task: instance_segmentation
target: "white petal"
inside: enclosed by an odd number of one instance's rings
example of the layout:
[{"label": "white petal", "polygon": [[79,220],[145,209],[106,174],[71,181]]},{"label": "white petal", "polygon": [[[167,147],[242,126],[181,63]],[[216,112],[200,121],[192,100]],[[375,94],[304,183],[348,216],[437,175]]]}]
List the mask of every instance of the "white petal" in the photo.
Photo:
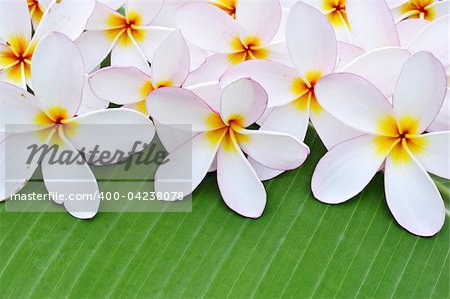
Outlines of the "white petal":
[{"label": "white petal", "polygon": [[119,9],[123,4],[124,2],[124,0],[96,0],[101,3],[102,3],[115,10]]},{"label": "white petal", "polygon": [[285,41],[279,41],[277,42],[273,42],[268,44],[264,47],[268,54],[267,58],[265,59],[268,60],[278,62],[289,66],[293,66],[293,64]]},{"label": "white petal", "polygon": [[144,33],[143,35],[143,39],[137,42],[142,50],[142,52],[147,60],[152,64],[156,51],[169,34],[173,32],[176,29],[163,27],[153,26],[149,26],[141,29]]},{"label": "white petal", "polygon": [[450,13],[450,1],[446,0],[440,0],[442,1],[437,1],[427,6],[427,10],[428,10],[432,11],[433,15],[432,14],[431,20],[436,20],[444,16],[448,16]]},{"label": "white petal", "polygon": [[178,125],[183,124],[190,125],[193,132],[198,132],[217,129],[224,126],[219,117],[206,103],[192,92],[188,90],[180,88],[160,88],[151,93],[148,99],[147,106],[149,113],[160,123],[166,125]]},{"label": "white petal", "polygon": [[315,88],[315,93],[318,101],[322,107],[336,118],[347,125],[367,133],[378,134],[383,133],[380,127],[380,122],[387,117],[393,116],[393,111],[392,107],[387,100],[379,90],[369,82],[361,77],[347,73],[342,73],[338,74],[331,74],[321,79],[317,84]]},{"label": "white petal", "polygon": [[411,56],[408,50],[401,48],[383,48],[370,51],[361,56],[342,69],[343,72],[348,72],[365,78],[381,91],[385,97],[392,97],[398,77],[405,62]]},{"label": "white petal", "polygon": [[204,63],[205,63],[206,59],[208,56],[208,52],[205,50],[192,43],[187,41],[187,44],[189,52],[190,67],[190,71],[196,70],[198,68]]},{"label": "white petal", "polygon": [[255,171],[260,181],[266,181],[274,178],[278,176],[283,173],[284,173],[284,171],[276,170],[266,167],[256,161],[250,157],[248,157],[248,160],[251,166]]},{"label": "white petal", "polygon": [[252,158],[264,166],[278,170],[289,170],[294,169],[303,164],[309,154],[309,148],[304,144],[291,135],[267,131],[255,130],[243,130],[238,133],[246,135],[242,138],[238,138],[238,142],[241,149]]},{"label": "white petal", "polygon": [[387,203],[391,212],[399,224],[407,230],[414,234],[421,236],[431,236],[436,234],[443,226],[445,219],[445,208],[440,194],[434,183],[424,169],[412,157],[405,163],[395,161],[390,157],[388,157],[385,167],[385,190]]},{"label": "white petal", "polygon": [[79,48],[82,54],[85,65],[85,70],[88,74],[95,69],[108,55],[111,51],[114,44],[114,40],[111,40],[105,31],[85,31],[75,42]]},{"label": "white petal", "polygon": [[447,94],[444,100],[444,102],[440,111],[433,122],[427,130],[431,132],[444,131],[450,131],[450,88],[447,88]]},{"label": "white petal", "polygon": [[157,16],[163,6],[164,0],[127,0],[125,5],[127,17],[131,14],[138,14],[140,18],[143,25],[147,25],[151,23],[153,19]]},{"label": "white petal", "polygon": [[239,35],[239,29],[236,22],[225,12],[209,4],[189,4],[178,9],[176,13],[176,17],[177,27],[181,29],[184,37],[190,41],[204,49],[212,51],[216,53],[231,53],[236,50],[232,48],[232,43]]},{"label": "white petal", "polygon": [[450,179],[450,161],[449,157],[450,149],[450,131],[444,132],[438,132],[421,135],[416,137],[419,143],[415,143],[413,138],[412,142],[418,145],[420,145],[420,149],[414,151],[414,155],[422,166],[429,172],[444,178]]},{"label": "white petal", "polygon": [[95,7],[94,11],[89,19],[85,29],[89,31],[96,30],[94,31],[101,30],[105,30],[115,28],[119,28],[118,24],[110,24],[111,20],[119,20],[123,18],[123,16],[110,7],[97,1]]},{"label": "white petal", "polygon": [[408,19],[400,22],[396,25],[400,41],[401,46],[402,46],[406,47],[411,41],[423,28],[427,26],[430,22],[422,19]]},{"label": "white petal", "polygon": [[77,114],[80,115],[95,111],[102,110],[106,109],[109,105],[109,101],[103,100],[96,96],[96,95],[93,91],[89,83],[89,77],[87,74],[85,77],[82,99],[82,100],[78,109]]},{"label": "white petal", "polygon": [[413,56],[405,63],[398,80],[393,99],[393,106],[396,114],[399,118],[407,116],[416,118],[419,126],[417,129],[420,132],[424,131],[431,123],[441,109],[447,89],[447,80],[445,70],[439,61],[431,54],[427,52],[419,52]]},{"label": "white petal", "polygon": [[368,50],[389,46],[399,46],[400,44],[394,21],[388,6],[384,0],[358,1],[360,0],[346,0],[346,8],[347,14],[353,33],[364,48]]},{"label": "white petal", "polygon": [[260,84],[266,91],[268,95],[268,107],[281,106],[289,103],[295,100],[298,96],[293,91],[293,84],[295,79],[298,78],[298,72],[292,68],[279,63],[261,60],[251,60],[239,64],[233,67],[223,75],[220,81],[221,85],[225,86],[239,79],[245,78],[249,78]]},{"label": "white petal", "polygon": [[239,117],[241,122],[241,127],[247,127],[256,122],[263,113],[267,106],[267,93],[259,84],[252,80],[244,78],[234,82],[225,87],[223,90],[221,98],[221,116],[224,122],[228,125],[230,118]]},{"label": "white petal", "polygon": [[159,47],[155,54],[152,65],[151,71],[155,86],[163,85],[165,86],[180,87],[186,79],[190,69],[190,59],[188,47],[179,30],[169,33],[169,35]]},{"label": "white petal", "polygon": [[277,32],[281,21],[281,6],[278,0],[254,1],[247,1],[237,1],[236,10],[236,20],[244,30],[247,36],[256,36],[260,38],[262,44],[266,44],[270,42]]},{"label": "white petal", "polygon": [[305,79],[308,72],[319,72],[323,75],[327,74],[333,71],[336,63],[336,54],[337,48],[334,30],[326,18],[321,12],[302,2],[298,2],[291,10],[287,23],[286,36],[286,42],[292,59],[296,67]]},{"label": "white petal", "polygon": [[255,172],[243,154],[238,147],[235,140],[231,138],[231,143],[225,147],[222,145],[219,149],[217,157],[217,178],[220,191],[223,198],[228,207],[239,214],[246,217],[253,218],[257,218],[261,216],[265,208],[267,196],[263,185],[258,178]]},{"label": "white petal", "polygon": [[375,136],[369,135],[364,135],[359,137],[343,142],[332,149],[320,160],[313,174],[311,185],[314,196],[319,200],[326,203],[335,204],[344,202],[355,196],[365,188],[382,165],[388,153],[386,152],[376,152]]},{"label": "white petal", "polygon": [[338,41],[337,44],[337,57],[336,69],[339,70],[343,67],[347,65],[358,57],[364,54],[365,53],[364,49],[348,43]]},{"label": "white petal", "polygon": [[0,3],[0,38],[4,41],[8,41],[12,37],[23,37],[29,41],[31,37],[31,21],[29,13],[27,4],[25,1],[9,0],[2,0]]},{"label": "white petal", "polygon": [[214,112],[220,113],[221,97],[222,89],[219,82],[212,82],[190,86],[185,88],[191,91],[198,96],[209,105]]},{"label": "white petal", "polygon": [[90,79],[90,84],[94,93],[100,98],[120,105],[140,102],[146,99],[148,95],[153,89],[150,77],[138,69],[133,67],[108,67],[100,70],[93,74]]},{"label": "white petal", "polygon": [[33,37],[33,41],[38,41],[48,33],[55,31],[65,34],[71,39],[74,40],[79,37],[84,30],[88,21],[94,10],[95,4],[95,0],[86,0],[84,1],[54,1],[45,12]]},{"label": "white petal", "polygon": [[115,44],[116,45],[112,48],[111,57],[111,66],[115,66],[128,67],[132,66],[139,69],[146,74],[150,74],[150,68],[147,60],[145,56],[139,46],[133,38],[129,37],[132,41],[130,44],[123,45],[119,42]]},{"label": "white petal", "polygon": [[448,40],[449,36],[450,19],[450,15],[438,19],[432,22],[416,35],[414,39],[409,43],[408,48],[413,54],[423,50],[431,52],[435,56],[441,61],[444,66],[450,65],[450,55],[448,54],[450,51]]},{"label": "white petal", "polygon": [[202,84],[206,82],[219,81],[222,75],[232,67],[230,60],[228,59],[228,55],[220,54],[214,54],[214,55],[207,57],[206,61],[198,68],[190,73],[188,77],[184,83],[184,86],[190,86],[200,84]]},{"label": "white petal", "polygon": [[[84,161],[82,157],[74,147],[65,139],[64,143],[60,145],[59,149],[54,156],[47,154],[42,163],[42,173],[45,185],[54,200],[59,201],[55,196],[61,196],[65,197],[64,204],[65,209],[74,217],[82,219],[89,219],[95,216],[100,206],[99,191],[96,179],[90,167]],[[74,162],[68,163],[57,163],[70,155],[72,159],[78,158]],[[78,196],[83,196],[84,200],[70,200],[69,197]],[[88,195],[91,199],[87,199]]]},{"label": "white petal", "polygon": [[80,104],[84,82],[84,66],[82,57],[80,52],[74,43],[66,36],[60,33],[53,32],[47,35],[38,45],[33,56],[33,64],[31,74],[35,94],[46,109],[51,109],[55,107],[64,108],[69,116],[73,116],[76,112]]}]

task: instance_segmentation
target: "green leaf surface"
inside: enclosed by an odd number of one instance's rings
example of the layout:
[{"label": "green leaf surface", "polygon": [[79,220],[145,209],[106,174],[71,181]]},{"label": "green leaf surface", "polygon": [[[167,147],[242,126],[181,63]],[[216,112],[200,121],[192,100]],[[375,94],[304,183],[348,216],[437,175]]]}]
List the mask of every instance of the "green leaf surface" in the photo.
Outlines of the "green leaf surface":
[{"label": "green leaf surface", "polygon": [[[5,213],[5,204],[0,205],[0,298],[45,297],[96,298],[103,297],[130,298],[196,298],[200,297],[237,298],[313,297],[320,298],[393,298],[443,298],[449,295],[449,231],[448,218],[444,229],[434,238],[421,238],[411,235],[396,224],[387,207],[384,198],[382,174],[378,174],[362,194],[342,205],[332,206],[319,203],[311,195],[310,180],[313,169],[325,150],[314,133],[309,133],[307,142],[313,150],[306,164],[298,170],[286,173],[266,184],[269,201],[263,216],[258,220],[245,219],[231,212],[221,201],[214,175],[210,173],[194,194],[192,213],[100,213],[91,221],[77,220],[65,213]],[[108,182],[101,182],[101,190],[108,190]],[[142,190],[146,191],[150,187],[143,183]],[[109,169],[111,179],[116,175]]]}]

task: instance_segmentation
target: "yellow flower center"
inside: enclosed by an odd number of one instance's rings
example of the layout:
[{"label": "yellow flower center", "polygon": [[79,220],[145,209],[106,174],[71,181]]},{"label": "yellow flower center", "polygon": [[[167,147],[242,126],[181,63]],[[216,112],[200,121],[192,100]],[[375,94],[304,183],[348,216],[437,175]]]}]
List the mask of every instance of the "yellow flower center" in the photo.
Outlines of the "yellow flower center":
[{"label": "yellow flower center", "polygon": [[400,10],[404,18],[419,18],[431,21],[435,18],[436,14],[434,10],[430,5],[436,2],[438,2],[434,0],[410,0],[410,1],[404,4],[400,7]]},{"label": "yellow flower center", "polygon": [[131,11],[127,13],[127,17],[121,15],[113,14],[107,19],[107,24],[110,29],[106,31],[107,36],[112,40],[118,39],[118,43],[123,46],[127,46],[132,44],[132,38],[139,42],[143,40],[145,36],[146,32],[141,29],[142,23],[141,16],[137,13]]},{"label": "yellow flower center", "polygon": [[261,45],[261,41],[258,37],[254,36],[248,36],[243,43],[239,37],[235,37],[231,43],[232,48],[235,52],[228,55],[229,60],[231,64],[235,65],[248,60],[259,59],[267,59],[269,55],[269,51]]},{"label": "yellow flower center", "polygon": [[58,125],[66,123],[70,118],[69,113],[68,115],[67,109],[64,108],[59,106],[54,106],[49,109],[45,112],[41,110],[35,118],[35,123],[41,125]]},{"label": "yellow flower center", "polygon": [[30,44],[30,41],[24,36],[11,36],[6,43],[8,48],[0,52],[0,69],[4,70],[6,74],[6,78],[14,82],[20,83],[24,75],[26,79],[30,78],[31,72],[31,61],[32,57],[35,47],[35,45]]},{"label": "yellow flower center", "polygon": [[388,116],[379,121],[379,127],[384,136],[377,136],[374,140],[376,148],[376,152],[381,155],[384,155],[389,152],[394,162],[398,163],[403,162],[407,162],[411,159],[409,154],[407,152],[407,148],[411,153],[418,154],[423,152],[426,145],[426,139],[422,138],[418,138],[419,134],[419,123],[417,119],[409,116],[402,116],[398,122],[393,116]]},{"label": "yellow flower center", "polygon": [[337,26],[337,27],[345,25],[349,28],[351,28],[350,27],[347,16],[346,9],[346,0],[321,0],[323,1],[322,6],[323,10],[329,21],[333,26]]},{"label": "yellow flower center", "polygon": [[321,72],[314,71],[306,74],[306,79],[299,78],[295,78],[291,86],[291,90],[293,94],[297,97],[294,103],[299,110],[311,109],[314,113],[319,113],[323,110],[317,101],[314,90],[315,86],[319,80],[322,76]]},{"label": "yellow flower center", "polygon": [[44,9],[43,8],[40,4],[38,0],[27,0],[29,12],[30,12],[31,19],[37,23],[39,23],[44,13]]},{"label": "yellow flower center", "polygon": [[244,128],[244,118],[242,115],[236,114],[231,115],[227,120],[225,124],[218,113],[212,113],[207,117],[206,122],[210,127],[215,129],[207,132],[207,139],[211,146],[215,147],[219,141],[226,151],[233,151],[235,148],[233,140],[239,143],[248,142],[249,138],[247,135],[240,133]]},{"label": "yellow flower center", "polygon": [[221,9],[231,16],[233,18],[237,17],[236,16],[236,12],[237,0],[209,0],[209,3]]}]

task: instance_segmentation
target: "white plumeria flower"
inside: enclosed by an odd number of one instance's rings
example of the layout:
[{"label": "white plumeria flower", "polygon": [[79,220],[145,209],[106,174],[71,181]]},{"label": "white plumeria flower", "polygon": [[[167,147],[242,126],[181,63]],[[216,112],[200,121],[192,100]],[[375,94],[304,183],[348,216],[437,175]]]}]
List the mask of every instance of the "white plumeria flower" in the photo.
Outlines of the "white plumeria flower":
[{"label": "white plumeria flower", "polygon": [[[315,98],[315,85],[326,75],[335,71],[335,67],[337,63],[336,38],[333,29],[323,14],[314,8],[300,1],[291,10],[287,24],[287,35],[286,40],[295,68],[274,62],[262,61],[251,61],[243,63],[229,70],[221,79],[221,83],[225,85],[238,78],[249,77],[261,84],[269,94],[269,107],[273,107],[262,121],[262,129],[292,134],[300,140],[304,140],[310,119],[319,136],[328,149],[339,143],[362,133],[347,126],[322,109]],[[386,93],[393,89],[395,81],[399,74],[403,64],[409,56],[408,51],[400,48],[387,48],[381,50],[370,52],[362,56],[344,68],[345,70],[362,76],[373,82]],[[280,172],[266,171],[255,163],[260,179],[271,179]]]},{"label": "white plumeria flower", "polygon": [[[262,59],[281,61],[287,61],[288,57],[284,41],[273,40],[280,28],[281,18],[281,7],[278,0],[253,1],[249,0],[237,0],[235,20],[226,12],[213,5],[205,3],[188,4],[178,9],[176,13],[176,24],[182,31],[183,35],[187,40],[200,47],[213,53],[199,69],[202,77],[210,81],[217,80],[228,69],[232,66],[247,60]],[[191,79],[189,83],[201,82],[201,79]]]},{"label": "white plumeria flower", "polygon": [[12,83],[26,89],[27,81],[30,77],[30,72],[33,53],[40,39],[46,34],[53,31],[64,33],[72,39],[76,39],[83,31],[88,19],[92,14],[95,4],[95,0],[71,1],[67,0],[63,1],[53,1],[43,16],[32,38],[32,28],[30,16],[26,0],[2,0],[0,3],[0,81],[4,81]]},{"label": "white plumeria flower", "polygon": [[442,64],[429,52],[420,52],[411,57],[404,65],[395,90],[392,105],[379,90],[362,78],[348,73],[332,74],[323,79],[316,87],[316,92],[320,105],[343,122],[365,133],[361,136],[344,142],[331,149],[319,162],[312,178],[312,190],[315,197],[322,202],[337,204],[348,200],[362,191],[384,164],[386,200],[390,210],[399,224],[412,233],[422,236],[430,236],[435,234],[442,228],[445,218],[445,209],[442,197],[426,171],[450,180],[449,148],[450,140],[450,132],[423,133],[433,120],[441,107],[446,91],[446,76]]},{"label": "white plumeria flower", "polygon": [[152,60],[155,50],[162,41],[173,29],[151,26],[152,22],[159,12],[165,0],[127,0],[124,5],[125,11],[125,17],[104,4],[97,2],[94,12],[87,25],[86,30],[77,41],[77,45],[79,46],[86,64],[86,72],[89,73],[96,67],[111,53],[111,65],[118,66],[134,66],[146,73],[150,72],[147,60]]},{"label": "white plumeria flower", "polygon": [[157,50],[154,57],[151,72],[147,74],[134,67],[110,67],[102,69],[94,73],[90,79],[90,84],[94,93],[100,98],[115,104],[128,106],[148,115],[145,101],[150,93],[162,87],[181,87],[186,79],[189,72],[189,51],[187,45],[179,30],[171,32]]},{"label": "white plumeria flower", "polygon": [[[190,124],[196,134],[192,139],[178,147],[168,155],[169,162],[159,167],[155,176],[155,191],[160,192],[177,190],[183,192],[185,196],[189,195],[201,182],[214,163],[215,157],[217,161],[217,179],[220,191],[225,202],[232,210],[246,217],[257,218],[263,213],[266,203],[266,193],[263,185],[252,168],[243,152],[267,167],[280,170],[285,170],[297,168],[304,162],[309,153],[308,147],[291,135],[260,130],[251,130],[245,129],[256,121],[266,109],[267,101],[267,94],[260,85],[249,79],[241,79],[224,88],[221,97],[221,108],[220,113],[214,111],[200,98],[190,91],[183,89],[166,88],[160,89],[151,94],[148,103],[148,108],[155,120],[164,125],[183,124]],[[177,175],[181,166],[187,163],[192,164],[192,181],[187,184],[178,184]]]},{"label": "white plumeria flower", "polygon": [[[0,199],[4,200],[20,190],[30,178],[38,166],[37,158],[27,165],[30,154],[29,145],[57,144],[60,149],[56,155],[64,155],[64,151],[76,152],[81,151],[88,153],[98,146],[103,150],[111,152],[118,150],[128,153],[132,150],[136,141],[149,143],[155,134],[152,122],[145,116],[132,110],[122,109],[113,109],[95,112],[80,116],[75,116],[80,103],[85,76],[81,54],[75,44],[66,36],[60,33],[50,33],[40,42],[35,51],[31,76],[34,84],[35,96],[13,85],[4,82],[0,82],[0,107],[1,131],[6,134],[6,140],[3,140],[0,147],[2,162]],[[91,194],[94,200],[82,201],[64,201],[64,206],[71,215],[80,218],[92,218],[97,212],[100,202],[98,197],[99,191],[95,175],[79,154],[76,162],[68,164],[50,163],[48,153],[41,162],[42,173],[46,188],[50,193],[62,195],[67,199],[73,194]],[[127,125],[139,125],[141,129],[129,134]],[[9,143],[8,148],[14,148],[14,153],[5,151],[5,143]],[[106,125],[115,133],[109,134],[105,130]],[[56,203],[63,203],[54,197]],[[6,168],[5,164],[15,166]],[[4,132],[10,125],[10,131]],[[143,125],[147,130],[142,130]]]},{"label": "white plumeria flower", "polygon": [[425,20],[432,21],[440,17],[450,14],[450,1],[446,0],[387,0],[396,21],[397,22],[401,21],[408,18],[417,18]]}]

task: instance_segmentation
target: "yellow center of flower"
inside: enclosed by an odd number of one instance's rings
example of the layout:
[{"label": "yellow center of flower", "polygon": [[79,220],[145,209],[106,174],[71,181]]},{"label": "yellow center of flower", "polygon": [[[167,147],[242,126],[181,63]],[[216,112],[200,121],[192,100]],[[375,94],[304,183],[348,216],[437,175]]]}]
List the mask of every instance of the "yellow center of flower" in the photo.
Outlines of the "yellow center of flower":
[{"label": "yellow center of flower", "polygon": [[432,0],[410,0],[410,1],[402,5],[400,8],[403,18],[419,18],[431,21],[435,18],[436,14],[434,10],[430,5],[437,2],[438,1]]},{"label": "yellow center of flower", "polygon": [[267,59],[269,55],[269,51],[261,45],[261,41],[258,37],[254,36],[248,36],[243,43],[238,36],[234,38],[231,43],[232,48],[235,52],[228,55],[229,60],[231,64],[235,65],[248,60],[259,59]]},{"label": "yellow center of flower", "polygon": [[6,75],[7,79],[17,83],[21,83],[23,76],[27,79],[30,78],[31,72],[31,61],[35,46],[30,43],[28,39],[24,36],[12,36],[8,38],[6,45],[7,45],[7,49],[0,51],[0,70],[4,70]]},{"label": "yellow center of flower", "polygon": [[69,113],[68,115],[67,109],[64,108],[59,106],[54,106],[45,111],[40,111],[36,116],[34,120],[36,124],[43,125],[58,125],[66,123],[70,118]]},{"label": "yellow center of flower", "polygon": [[234,151],[235,149],[233,140],[238,143],[249,142],[249,136],[241,133],[244,128],[245,122],[243,116],[238,114],[234,114],[228,117],[226,123],[223,122],[219,114],[215,113],[212,113],[207,117],[206,122],[209,127],[214,128],[212,131],[208,131],[206,137],[209,143],[212,147],[216,146],[218,142],[221,142],[222,147],[227,151]]},{"label": "yellow center of flower", "polygon": [[43,8],[40,4],[38,0],[27,0],[29,12],[31,17],[34,22],[39,23],[44,13],[44,9]]},{"label": "yellow center of flower", "polygon": [[237,0],[209,0],[209,4],[210,3],[215,6],[226,12],[228,14],[233,18],[237,17],[236,16],[236,12]]},{"label": "yellow center of flower", "polygon": [[127,13],[127,17],[120,15],[116,14],[112,14],[107,20],[107,25],[110,29],[105,32],[110,40],[116,40],[117,38],[119,44],[123,46],[128,46],[132,44],[132,39],[139,42],[143,40],[146,33],[141,27],[143,25],[141,17],[138,13],[131,11]]},{"label": "yellow center of flower", "polygon": [[351,28],[350,27],[347,16],[346,9],[346,0],[322,0],[322,8],[329,21],[333,26],[337,26],[337,27],[345,25],[349,28]]},{"label": "yellow center of flower", "polygon": [[297,97],[294,103],[299,110],[311,109],[314,113],[319,113],[323,110],[317,101],[314,90],[316,84],[322,76],[321,72],[314,71],[306,74],[306,79],[299,78],[295,78],[292,83],[291,88],[292,93]]},{"label": "yellow center of flower", "polygon": [[418,138],[419,134],[419,124],[418,120],[412,117],[408,116],[401,117],[398,122],[393,116],[388,116],[379,121],[379,128],[384,135],[385,136],[377,136],[374,140],[376,148],[376,152],[381,155],[384,155],[389,152],[393,161],[397,163],[406,162],[410,161],[410,156],[407,152],[407,148],[412,154],[419,154],[423,152],[426,145],[426,139],[422,138]]}]

